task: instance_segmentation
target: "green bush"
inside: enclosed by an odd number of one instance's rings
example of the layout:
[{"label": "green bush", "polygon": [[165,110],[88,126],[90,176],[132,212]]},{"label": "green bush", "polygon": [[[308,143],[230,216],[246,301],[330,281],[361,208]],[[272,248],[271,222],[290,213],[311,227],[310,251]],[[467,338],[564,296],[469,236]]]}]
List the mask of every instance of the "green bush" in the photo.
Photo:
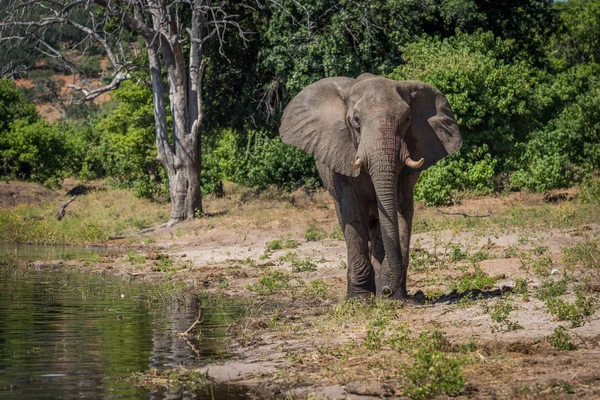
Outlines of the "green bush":
[{"label": "green bush", "polygon": [[20,179],[28,179],[52,186],[56,186],[67,176],[71,162],[71,157],[65,133],[59,129],[57,125],[51,125],[43,120],[31,123],[25,120],[17,120],[12,124],[9,132],[0,138],[1,155],[9,174]]},{"label": "green bush", "polygon": [[145,198],[168,198],[168,192],[164,186],[166,175],[164,169],[156,160],[157,152],[155,142],[155,135],[152,93],[151,88],[135,81],[125,81],[118,90],[114,91],[114,97],[118,102],[118,106],[110,113],[100,120],[96,127],[99,132],[100,140],[98,151],[107,175],[115,186],[122,187],[134,188],[137,196]]},{"label": "green bush", "polygon": [[418,183],[415,188],[415,199],[430,205],[451,204],[456,191],[470,191],[477,194],[491,194],[494,189],[494,171],[498,161],[487,152],[487,145],[480,147],[465,155],[455,154],[445,158],[421,174]]},{"label": "green bush", "polygon": [[519,169],[511,176],[511,182],[514,186],[536,191],[544,191],[549,189],[570,187],[577,180],[582,178],[586,173],[595,169],[600,165],[600,85],[577,97],[576,102],[567,106],[558,116],[542,129],[533,132],[530,139],[524,146],[524,151],[519,164]]},{"label": "green bush", "polygon": [[222,132],[214,148],[205,150],[203,154],[203,191],[208,192],[214,191],[215,184],[219,181],[230,181],[254,187],[273,185],[286,189],[292,189],[304,185],[317,187],[320,183],[320,179],[312,156],[295,147],[284,144],[278,136],[270,138],[267,132],[257,131],[250,131],[247,140],[243,141],[244,137],[240,132],[228,129]]},{"label": "green bush", "polygon": [[472,148],[480,148],[487,144],[491,157],[503,160],[513,152],[515,143],[524,140],[532,128],[539,126],[536,120],[540,108],[535,89],[539,79],[536,70],[525,62],[509,60],[509,55],[514,52],[515,41],[497,39],[491,32],[479,32],[470,35],[458,32],[455,36],[443,40],[433,37],[425,37],[406,46],[403,55],[405,63],[397,68],[389,76],[397,80],[412,79],[427,82],[440,90],[447,98],[452,107],[464,140],[464,148],[463,153],[468,154]]}]

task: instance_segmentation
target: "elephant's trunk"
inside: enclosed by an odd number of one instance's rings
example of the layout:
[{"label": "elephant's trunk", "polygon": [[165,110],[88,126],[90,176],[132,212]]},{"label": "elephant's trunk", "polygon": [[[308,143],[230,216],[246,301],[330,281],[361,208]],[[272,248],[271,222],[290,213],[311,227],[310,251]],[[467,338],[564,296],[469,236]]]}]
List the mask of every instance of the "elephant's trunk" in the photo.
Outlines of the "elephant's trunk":
[{"label": "elephant's trunk", "polygon": [[389,161],[387,167],[383,169],[377,168],[376,163],[371,170],[371,176],[375,187],[382,239],[385,251],[385,259],[382,265],[380,282],[384,285],[380,292],[383,297],[402,297],[406,296],[406,282],[403,282],[405,276],[402,272],[407,260],[404,259],[399,236],[398,215],[398,199],[397,197],[398,173],[390,168]]}]

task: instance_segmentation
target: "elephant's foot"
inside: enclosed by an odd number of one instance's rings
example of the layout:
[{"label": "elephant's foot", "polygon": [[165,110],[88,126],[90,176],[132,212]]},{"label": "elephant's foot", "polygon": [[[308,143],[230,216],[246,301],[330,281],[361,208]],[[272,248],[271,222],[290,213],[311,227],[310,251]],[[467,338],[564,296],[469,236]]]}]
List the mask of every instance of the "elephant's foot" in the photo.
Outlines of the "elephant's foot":
[{"label": "elephant's foot", "polygon": [[381,293],[381,297],[383,298],[394,299],[401,299],[403,300],[408,298],[408,294],[407,292],[406,285],[400,285],[400,287],[396,290],[394,290],[390,287],[386,285],[382,288]]},{"label": "elephant's foot", "polygon": [[348,287],[347,298],[363,298],[367,299],[375,296],[376,292],[375,291],[375,287],[374,282],[372,285],[364,286],[357,286],[353,285]]}]

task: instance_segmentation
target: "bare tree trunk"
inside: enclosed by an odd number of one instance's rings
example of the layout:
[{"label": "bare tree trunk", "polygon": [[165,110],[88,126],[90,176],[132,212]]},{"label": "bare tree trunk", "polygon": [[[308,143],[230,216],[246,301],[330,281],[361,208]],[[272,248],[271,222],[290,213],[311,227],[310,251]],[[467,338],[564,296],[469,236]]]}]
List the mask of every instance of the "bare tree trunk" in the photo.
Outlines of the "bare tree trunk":
[{"label": "bare tree trunk", "polygon": [[[144,39],[147,47],[153,93],[157,154],[157,159],[168,173],[172,209],[170,225],[182,220],[191,219],[203,212],[201,190],[201,141],[203,117],[202,78],[206,63],[202,47],[209,40],[216,43],[220,54],[224,55],[225,35],[232,31],[245,41],[245,34],[241,26],[227,10],[227,2],[214,2],[207,0],[138,0],[134,1],[94,0],[85,1],[75,0],[47,1],[15,0],[7,3],[6,12],[0,15],[0,42],[21,40],[32,41],[47,56],[53,57],[65,64],[75,73],[79,71],[78,58],[86,49],[56,47],[44,39],[44,31],[52,25],[67,25],[86,33],[87,37],[103,48],[110,61],[112,80],[108,85],[99,88],[72,85],[68,86],[81,93],[80,102],[93,99],[116,88],[137,69],[145,69],[144,65],[136,64],[139,60],[126,51],[121,39],[123,31],[133,32]],[[170,104],[172,120],[169,133],[167,110]],[[83,39],[74,46],[85,46],[88,41]],[[168,85],[164,84],[162,74],[166,72]],[[170,102],[168,106],[165,97],[168,93]]]}]

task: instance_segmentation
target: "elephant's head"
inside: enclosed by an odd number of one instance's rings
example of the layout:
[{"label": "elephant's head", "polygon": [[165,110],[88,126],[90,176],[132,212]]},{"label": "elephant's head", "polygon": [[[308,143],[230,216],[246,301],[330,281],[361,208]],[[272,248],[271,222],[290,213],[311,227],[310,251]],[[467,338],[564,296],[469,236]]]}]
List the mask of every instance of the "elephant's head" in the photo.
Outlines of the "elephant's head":
[{"label": "elephant's head", "polygon": [[308,86],[291,101],[285,110],[280,127],[280,134],[283,141],[313,154],[317,160],[340,174],[357,177],[361,172],[370,174],[376,191],[384,246],[390,269],[388,283],[384,289],[384,295],[397,293],[406,284],[398,279],[401,268],[407,268],[408,260],[403,260],[400,248],[398,221],[397,187],[399,174],[410,174],[427,168],[443,157],[459,150],[463,142],[458,127],[446,98],[438,90],[427,84],[415,81],[397,81],[364,73],[356,79],[341,77],[323,79]]}]

